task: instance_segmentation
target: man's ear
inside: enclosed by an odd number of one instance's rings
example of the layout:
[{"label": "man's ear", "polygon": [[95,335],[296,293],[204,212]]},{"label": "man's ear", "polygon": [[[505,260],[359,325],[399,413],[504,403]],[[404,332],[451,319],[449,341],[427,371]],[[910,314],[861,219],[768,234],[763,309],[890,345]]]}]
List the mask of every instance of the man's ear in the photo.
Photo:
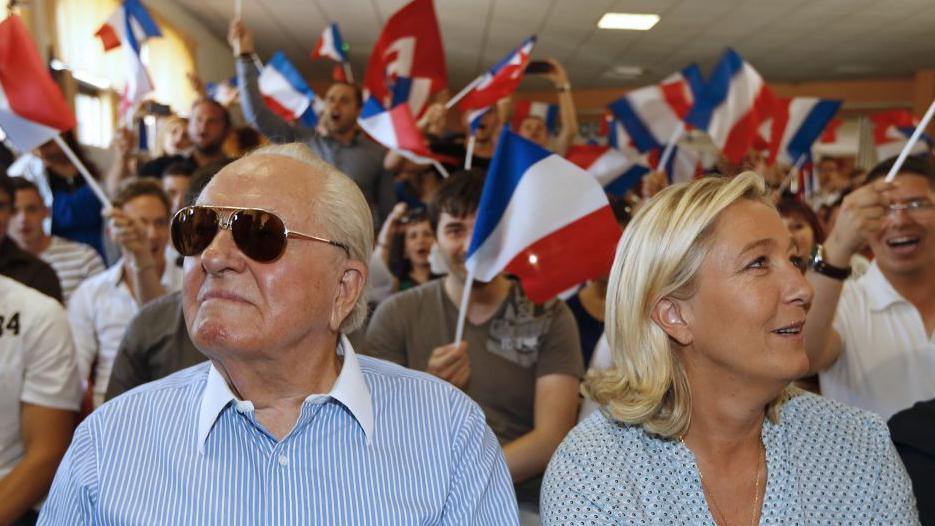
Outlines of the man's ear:
[{"label": "man's ear", "polygon": [[687,306],[683,303],[668,297],[659,300],[654,306],[651,315],[652,320],[660,327],[674,340],[682,346],[686,346],[691,344],[693,340],[693,335],[689,324],[683,311]]},{"label": "man's ear", "polygon": [[340,277],[337,293],[334,300],[329,326],[334,332],[339,332],[341,325],[347,317],[353,311],[359,297],[363,294],[367,280],[367,268],[364,263],[354,260],[347,260],[344,265],[343,271]]}]

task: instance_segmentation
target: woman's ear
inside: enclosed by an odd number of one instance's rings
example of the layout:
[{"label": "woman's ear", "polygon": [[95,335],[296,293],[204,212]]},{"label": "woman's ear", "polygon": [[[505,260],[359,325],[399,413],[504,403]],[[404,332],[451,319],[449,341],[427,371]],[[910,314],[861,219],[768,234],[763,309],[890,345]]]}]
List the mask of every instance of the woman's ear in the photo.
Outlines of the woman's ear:
[{"label": "woman's ear", "polygon": [[691,344],[693,340],[691,329],[683,313],[684,304],[671,298],[666,297],[661,299],[654,305],[651,316],[654,322],[666,332],[669,336],[682,346],[686,346]]}]

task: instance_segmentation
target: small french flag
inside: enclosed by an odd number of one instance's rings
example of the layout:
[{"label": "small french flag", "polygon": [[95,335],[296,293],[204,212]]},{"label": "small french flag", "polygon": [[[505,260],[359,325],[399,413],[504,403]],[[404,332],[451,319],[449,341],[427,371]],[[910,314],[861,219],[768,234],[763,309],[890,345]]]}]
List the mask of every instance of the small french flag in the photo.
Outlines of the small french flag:
[{"label": "small french flag", "polygon": [[715,144],[729,161],[738,165],[755,140],[761,123],[770,117],[774,100],[771,92],[757,71],[732,49],[728,49],[722,57],[685,120],[686,123],[707,132]]},{"label": "small french flag", "polygon": [[349,60],[346,52],[346,46],[341,36],[337,23],[330,23],[323,31],[311,54],[311,59],[327,58],[343,64]]},{"label": "small french flag", "polygon": [[668,77],[658,84],[644,87],[630,92],[623,97],[611,103],[609,107],[618,123],[623,127],[636,149],[643,153],[660,148],[671,139],[672,135],[689,112],[702,88],[701,74],[697,65],[692,65]]},{"label": "small french flag", "polygon": [[458,103],[459,108],[465,112],[472,109],[488,108],[493,106],[499,100],[513,93],[521,81],[527,64],[536,41],[534,34],[528,38],[518,47],[498,62],[488,71],[473,81],[474,86]]},{"label": "small french flag", "polygon": [[[876,113],[870,116],[874,126],[874,142],[878,161],[882,161],[899,154],[908,142],[919,121],[907,110],[892,110]],[[933,143],[932,137],[924,132],[909,153],[915,155],[927,153],[931,150]]]},{"label": "small french flag", "polygon": [[266,103],[276,114],[289,121],[297,121],[308,128],[317,125],[320,108],[316,107],[317,98],[315,94],[292,63],[287,59],[282,51],[277,51],[272,58],[263,68],[258,79],[259,89]]},{"label": "small french flag", "polygon": [[813,145],[819,138],[841,106],[842,101],[822,99],[810,97],[797,97],[793,98],[779,98],[774,101],[770,127],[770,164],[780,161],[787,164],[794,164],[801,157],[809,154]]},{"label": "small french flag", "polygon": [[488,282],[504,271],[518,276],[528,297],[536,303],[548,301],[568,288],[607,273],[612,263],[616,244],[622,232],[615,219],[603,188],[593,176],[569,161],[504,128],[488,170],[478,210],[473,234],[466,261],[467,270],[477,281]]},{"label": "small french flag", "polygon": [[585,170],[598,181],[606,193],[618,196],[622,196],[629,190],[637,185],[650,169],[640,158],[627,155],[622,151],[607,146],[593,145],[575,145],[570,147],[566,153],[566,159]]},{"label": "small french flag", "polygon": [[408,104],[402,103],[389,110],[384,109],[375,98],[370,97],[364,105],[357,122],[363,130],[375,140],[389,149],[398,152],[405,157],[415,162],[422,163],[432,163],[434,159],[425,138],[419,130]]},{"label": "small french flag", "polygon": [[554,134],[558,132],[559,118],[559,108],[557,104],[552,104],[527,100],[520,100],[513,103],[513,111],[511,121],[511,125],[514,131],[518,132],[523,120],[529,117],[537,117],[543,120],[549,133]]},{"label": "small french flag", "polygon": [[124,0],[95,34],[101,41],[105,51],[124,46],[127,71],[127,80],[120,106],[121,113],[132,117],[132,112],[127,112],[155,88],[142,62],[141,53],[141,46],[148,38],[163,36],[143,4],[138,0]]},{"label": "small french flag", "polygon": [[58,86],[49,74],[47,68],[21,19],[14,14],[0,22],[0,126],[14,147],[21,152],[27,152],[43,144],[59,134],[76,126],[75,118]]}]

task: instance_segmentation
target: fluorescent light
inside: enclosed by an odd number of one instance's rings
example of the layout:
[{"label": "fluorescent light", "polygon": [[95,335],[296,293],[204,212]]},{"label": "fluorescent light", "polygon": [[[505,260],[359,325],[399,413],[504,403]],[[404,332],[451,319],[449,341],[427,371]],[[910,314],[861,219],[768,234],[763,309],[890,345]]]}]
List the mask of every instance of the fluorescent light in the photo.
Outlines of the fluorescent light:
[{"label": "fluorescent light", "polygon": [[605,13],[598,23],[598,27],[604,29],[643,30],[650,30],[660,19],[659,15],[653,14],[617,13]]}]

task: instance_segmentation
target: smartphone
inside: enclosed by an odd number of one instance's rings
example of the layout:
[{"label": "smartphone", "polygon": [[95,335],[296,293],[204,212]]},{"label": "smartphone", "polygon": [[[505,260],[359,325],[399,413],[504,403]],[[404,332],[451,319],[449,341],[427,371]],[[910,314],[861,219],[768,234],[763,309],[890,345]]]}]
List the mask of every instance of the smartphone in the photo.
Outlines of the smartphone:
[{"label": "smartphone", "polygon": [[553,68],[552,64],[546,61],[530,61],[525,68],[525,72],[528,74],[543,74],[551,72]]}]

